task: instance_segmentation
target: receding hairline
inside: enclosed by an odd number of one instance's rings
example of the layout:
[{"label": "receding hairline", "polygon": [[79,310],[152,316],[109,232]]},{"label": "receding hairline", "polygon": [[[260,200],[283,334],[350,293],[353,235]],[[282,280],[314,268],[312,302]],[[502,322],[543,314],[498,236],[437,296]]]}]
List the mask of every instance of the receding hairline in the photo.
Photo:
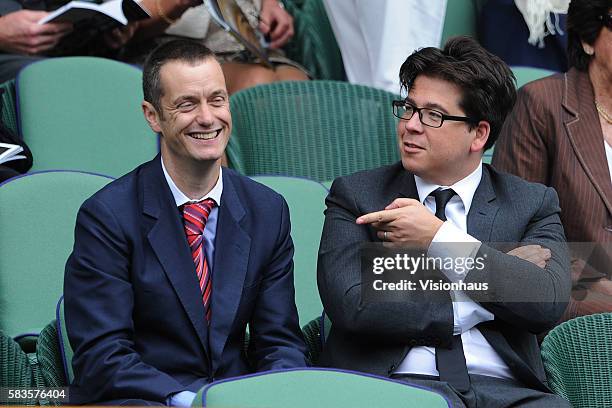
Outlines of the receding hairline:
[{"label": "receding hairline", "polygon": [[196,58],[176,58],[165,60],[159,67],[159,86],[160,96],[164,96],[163,75],[162,75],[164,67],[175,63],[187,65],[191,67],[195,67],[209,62],[213,62],[217,64],[221,69],[221,64],[215,56],[216,55],[212,54]]}]

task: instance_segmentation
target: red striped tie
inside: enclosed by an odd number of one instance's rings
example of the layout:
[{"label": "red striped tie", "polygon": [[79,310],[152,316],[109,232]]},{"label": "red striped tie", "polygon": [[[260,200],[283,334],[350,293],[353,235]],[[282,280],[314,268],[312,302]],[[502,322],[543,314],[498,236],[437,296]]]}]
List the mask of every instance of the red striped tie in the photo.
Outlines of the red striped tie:
[{"label": "red striped tie", "polygon": [[212,289],[212,284],[211,275],[208,266],[204,246],[203,234],[208,217],[212,209],[216,205],[213,199],[208,199],[198,202],[184,205],[183,212],[184,225],[188,243],[191,251],[202,295],[206,318],[208,323],[210,322],[211,314],[210,302]]}]

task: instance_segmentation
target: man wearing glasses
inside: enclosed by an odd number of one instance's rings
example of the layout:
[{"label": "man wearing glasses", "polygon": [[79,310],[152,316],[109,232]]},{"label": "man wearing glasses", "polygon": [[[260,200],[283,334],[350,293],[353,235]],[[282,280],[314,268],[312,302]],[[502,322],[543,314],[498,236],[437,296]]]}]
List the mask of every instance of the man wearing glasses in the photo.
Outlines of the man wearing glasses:
[{"label": "man wearing glasses", "polygon": [[[399,118],[397,132],[401,163],[336,179],[328,197],[325,223],[319,252],[318,283],[323,304],[332,324],[322,357],[323,365],[367,372],[425,386],[443,394],[455,406],[537,407],[568,406],[567,402],[551,393],[547,385],[535,334],[551,328],[563,312],[569,298],[570,276],[557,195],[553,189],[498,172],[482,162],[483,152],[494,144],[507,113],[511,110],[516,96],[512,73],[505,64],[468,37],[451,38],[443,50],[428,47],[409,56],[400,69],[401,88],[408,92],[405,100],[393,101],[393,114]],[[362,243],[382,241],[386,245],[421,248],[431,257],[484,259],[483,266],[466,268],[440,267],[440,282],[457,284],[450,290],[396,290],[392,297],[372,301],[364,296],[370,289],[362,278]],[[501,248],[500,242],[516,244]]]}]

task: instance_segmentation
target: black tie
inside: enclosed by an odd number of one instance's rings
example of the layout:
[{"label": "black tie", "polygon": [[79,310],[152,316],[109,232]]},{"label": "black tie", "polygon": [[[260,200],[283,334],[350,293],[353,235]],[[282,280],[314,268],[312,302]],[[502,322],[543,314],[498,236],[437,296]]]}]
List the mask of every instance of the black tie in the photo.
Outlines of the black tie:
[{"label": "black tie", "polygon": [[[459,392],[464,392],[469,391],[470,383],[462,343],[460,335],[453,335],[450,349],[436,347],[436,365],[439,372],[440,381],[444,381],[451,385]],[[445,208],[447,204],[456,193],[451,189],[441,190],[439,189],[429,194],[435,198],[436,206],[436,210],[435,214],[441,221],[446,221]]]}]

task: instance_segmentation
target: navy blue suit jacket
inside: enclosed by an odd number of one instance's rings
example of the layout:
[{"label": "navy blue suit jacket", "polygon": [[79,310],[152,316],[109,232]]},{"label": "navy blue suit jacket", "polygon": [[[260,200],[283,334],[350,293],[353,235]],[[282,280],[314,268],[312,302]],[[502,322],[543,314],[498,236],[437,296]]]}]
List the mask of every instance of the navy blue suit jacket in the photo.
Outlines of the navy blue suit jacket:
[{"label": "navy blue suit jacket", "polygon": [[[194,266],[184,233],[182,219],[163,174],[159,156],[102,189],[84,203],[77,217],[74,250],[67,262],[64,287],[66,324],[70,341],[74,351],[73,364],[75,379],[71,387],[71,403],[85,403],[132,398],[163,402],[170,394],[185,390],[195,391],[210,381],[256,371],[305,366],[305,348],[299,327],[294,298],[293,273],[293,248],[287,204],[279,194],[228,169],[223,170],[223,188],[216,235],[210,327],[205,321],[203,304]],[[247,323],[251,338],[248,360],[242,349]]]}]

